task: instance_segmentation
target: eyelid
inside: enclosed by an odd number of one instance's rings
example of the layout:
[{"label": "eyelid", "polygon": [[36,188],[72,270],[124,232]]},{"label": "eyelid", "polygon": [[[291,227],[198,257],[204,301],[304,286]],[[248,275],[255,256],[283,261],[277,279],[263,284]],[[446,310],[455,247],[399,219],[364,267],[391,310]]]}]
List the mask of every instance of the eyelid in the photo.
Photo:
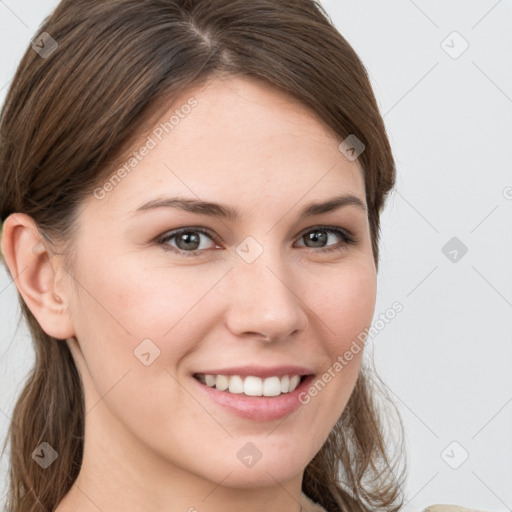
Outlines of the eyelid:
[{"label": "eyelid", "polygon": [[208,228],[191,226],[187,226],[182,228],[177,228],[166,232],[156,238],[155,241],[158,244],[164,246],[164,250],[165,249],[180,255],[193,256],[198,255],[205,252],[205,250],[183,251],[173,247],[169,247],[166,242],[174,238],[180,234],[184,232],[196,232],[204,234],[211,238],[216,244],[221,245],[219,238],[213,231]]},{"label": "eyelid", "polygon": [[351,231],[347,229],[340,226],[330,225],[324,225],[320,224],[322,225],[317,225],[307,228],[301,232],[297,237],[300,238],[306,234],[312,231],[319,230],[329,231],[340,232],[345,235],[349,239],[353,239],[351,240],[357,241],[355,234]]},{"label": "eyelid", "polygon": [[[315,225],[303,230],[296,238],[299,240],[308,233],[316,230],[321,231],[338,234],[342,239],[342,245],[335,244],[327,246],[323,248],[309,248],[305,246],[300,246],[312,252],[325,253],[331,251],[340,251],[344,249],[349,245],[354,245],[359,242],[359,238],[351,231],[345,228],[339,226],[327,225]],[[199,256],[208,251],[206,249],[190,251],[184,251],[173,247],[168,246],[166,242],[174,238],[184,232],[196,232],[204,234],[211,238],[216,244],[221,245],[219,238],[216,233],[208,228],[195,226],[185,226],[187,227],[177,228],[166,232],[156,238],[155,243],[162,245],[164,249],[172,252],[178,255],[191,256]]]}]

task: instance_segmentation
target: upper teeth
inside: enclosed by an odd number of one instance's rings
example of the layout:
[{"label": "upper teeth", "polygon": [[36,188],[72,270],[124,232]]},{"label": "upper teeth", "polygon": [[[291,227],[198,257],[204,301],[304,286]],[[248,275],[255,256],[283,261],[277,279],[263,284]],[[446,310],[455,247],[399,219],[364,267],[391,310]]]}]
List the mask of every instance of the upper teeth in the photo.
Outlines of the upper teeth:
[{"label": "upper teeth", "polygon": [[241,393],[251,396],[275,396],[295,390],[300,381],[300,375],[287,376],[280,377],[275,376],[262,379],[256,376],[248,376],[244,378],[238,375],[228,376],[230,375],[213,375],[197,374],[197,378],[203,383],[211,387],[215,386],[217,390],[228,391],[231,393]]}]

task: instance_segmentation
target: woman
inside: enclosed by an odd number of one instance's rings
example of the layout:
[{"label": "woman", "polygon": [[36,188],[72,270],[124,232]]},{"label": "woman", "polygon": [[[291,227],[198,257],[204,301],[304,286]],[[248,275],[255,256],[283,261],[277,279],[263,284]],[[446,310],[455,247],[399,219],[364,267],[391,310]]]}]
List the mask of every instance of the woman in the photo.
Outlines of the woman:
[{"label": "woman", "polygon": [[395,166],[385,130],[364,66],[319,5],[311,0],[63,0],[44,24],[22,60],[5,103],[0,128],[2,250],[36,346],[36,365],[15,407],[11,426],[10,511],[209,511],[339,511],[400,510],[403,500],[398,463],[389,452],[369,370],[362,364],[364,342],[375,308],[380,213],[395,178]]}]

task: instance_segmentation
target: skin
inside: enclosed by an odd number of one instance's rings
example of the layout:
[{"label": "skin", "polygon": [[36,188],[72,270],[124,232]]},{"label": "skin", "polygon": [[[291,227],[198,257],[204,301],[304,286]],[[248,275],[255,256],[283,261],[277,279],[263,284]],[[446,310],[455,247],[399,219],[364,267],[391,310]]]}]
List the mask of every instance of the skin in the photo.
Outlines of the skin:
[{"label": "skin", "polygon": [[[358,161],[350,161],[337,149],[340,141],[307,107],[269,85],[247,78],[228,77],[194,88],[162,110],[162,122],[193,95],[199,103],[139,164],[101,200],[92,196],[83,203],[76,235],[76,264],[73,276],[64,270],[64,263],[41,237],[31,217],[17,213],[5,221],[2,246],[9,269],[16,276],[17,287],[45,332],[69,345],[81,376],[85,395],[85,453],[79,477],[56,512],[160,511],[173,512],[298,511],[303,471],[321,447],[348,402],[360,369],[362,350],[310,402],[279,421],[256,421],[239,418],[204,397],[190,375],[207,368],[252,364],[266,365],[295,364],[310,367],[319,378],[371,323],[376,299],[376,272],[366,211],[353,204],[299,221],[298,212],[308,203],[325,201],[342,193],[355,195],[366,205],[363,173]],[[134,216],[135,208],[155,197],[177,195],[224,204],[240,210],[241,220],[237,222],[169,208],[159,208]],[[182,227],[208,227],[218,238],[218,242],[202,234],[198,257],[180,255],[155,242],[156,237]],[[337,226],[357,236],[357,242],[349,246],[333,232],[324,243],[311,244],[304,235],[323,225]],[[264,248],[262,254],[249,264],[236,253],[237,246],[250,235]],[[147,337],[160,349],[160,356],[146,367],[133,352]],[[249,441],[263,454],[260,460],[249,469],[235,455]],[[165,246],[191,251],[176,237]],[[339,251],[324,252],[326,247],[341,246]]]}]

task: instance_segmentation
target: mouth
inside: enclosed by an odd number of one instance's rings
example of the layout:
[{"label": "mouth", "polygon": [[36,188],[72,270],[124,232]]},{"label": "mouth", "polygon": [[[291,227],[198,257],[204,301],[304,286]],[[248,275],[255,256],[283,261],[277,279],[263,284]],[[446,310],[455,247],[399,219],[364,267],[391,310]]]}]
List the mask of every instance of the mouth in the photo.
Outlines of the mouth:
[{"label": "mouth", "polygon": [[260,421],[264,422],[281,419],[300,409],[306,403],[301,400],[302,396],[306,394],[315,377],[315,374],[271,376],[265,378],[249,375],[243,377],[239,375],[206,374],[194,373],[192,381],[197,383],[198,388],[213,405],[228,413],[233,414],[245,420]]},{"label": "mouth", "polygon": [[236,375],[208,374],[196,373],[192,376],[199,382],[211,388],[232,394],[239,394],[254,397],[274,397],[290,393],[299,387],[309,375],[303,375],[292,374],[281,376],[271,376],[264,378],[251,375],[246,376]]}]

